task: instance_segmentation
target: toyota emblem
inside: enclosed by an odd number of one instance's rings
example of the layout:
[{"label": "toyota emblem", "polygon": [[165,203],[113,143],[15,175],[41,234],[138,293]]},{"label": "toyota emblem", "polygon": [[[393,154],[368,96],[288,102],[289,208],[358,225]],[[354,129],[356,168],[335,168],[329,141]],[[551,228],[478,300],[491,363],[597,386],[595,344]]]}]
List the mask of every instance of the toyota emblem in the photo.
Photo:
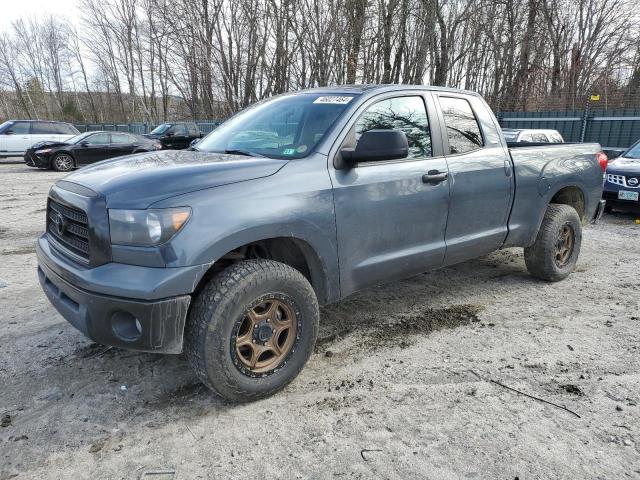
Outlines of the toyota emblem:
[{"label": "toyota emblem", "polygon": [[634,177],[632,177],[627,179],[627,183],[628,185],[633,187],[637,186],[639,182],[638,178]]},{"label": "toyota emblem", "polygon": [[64,217],[59,213],[57,213],[54,220],[55,227],[58,234],[58,235],[62,236],[66,228],[65,221]]}]

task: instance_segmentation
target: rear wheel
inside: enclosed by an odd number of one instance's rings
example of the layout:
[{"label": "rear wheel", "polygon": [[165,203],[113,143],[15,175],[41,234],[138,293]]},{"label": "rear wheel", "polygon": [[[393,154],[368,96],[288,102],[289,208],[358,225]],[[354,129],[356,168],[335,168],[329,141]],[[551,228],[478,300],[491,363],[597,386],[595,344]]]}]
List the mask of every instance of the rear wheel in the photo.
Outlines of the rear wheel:
[{"label": "rear wheel", "polygon": [[574,270],[580,251],[582,235],[582,225],[578,214],[574,208],[568,205],[550,204],[547,209],[534,244],[524,249],[525,262],[528,270],[534,277],[549,281],[558,281],[564,279]]},{"label": "rear wheel", "polygon": [[61,172],[66,172],[72,170],[74,166],[74,160],[72,156],[66,153],[59,153],[53,158],[51,163],[53,170]]},{"label": "rear wheel", "polygon": [[269,260],[249,260],[234,264],[216,275],[198,295],[191,308],[185,332],[185,351],[191,365],[200,380],[225,399],[237,402],[251,401],[268,396],[283,388],[298,375],[311,354],[317,337],[319,313],[317,300],[311,285],[300,272],[287,265]]}]

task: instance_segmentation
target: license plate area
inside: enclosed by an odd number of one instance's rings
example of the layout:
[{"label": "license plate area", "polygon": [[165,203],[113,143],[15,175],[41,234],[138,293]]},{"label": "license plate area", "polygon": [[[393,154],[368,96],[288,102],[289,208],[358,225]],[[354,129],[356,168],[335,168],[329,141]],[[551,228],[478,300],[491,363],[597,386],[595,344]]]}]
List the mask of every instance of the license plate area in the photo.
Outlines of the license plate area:
[{"label": "license plate area", "polygon": [[639,194],[640,192],[636,192],[620,190],[618,193],[618,199],[623,200],[638,201],[639,199]]}]

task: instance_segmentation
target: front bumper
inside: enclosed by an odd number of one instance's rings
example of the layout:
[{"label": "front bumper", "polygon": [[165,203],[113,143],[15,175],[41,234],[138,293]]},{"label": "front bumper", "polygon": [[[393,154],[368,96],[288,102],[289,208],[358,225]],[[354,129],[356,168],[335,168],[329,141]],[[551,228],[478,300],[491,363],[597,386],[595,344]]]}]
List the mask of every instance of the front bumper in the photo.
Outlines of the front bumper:
[{"label": "front bumper", "polygon": [[[49,300],[65,319],[88,337],[98,343],[135,350],[162,353],[182,353],[184,327],[191,298],[190,293],[200,277],[196,272],[203,268],[164,268],[138,267],[113,263],[91,269],[76,267],[50,247],[45,234],[38,241],[37,249],[39,281]],[[159,298],[133,298],[129,295],[122,296],[123,285],[119,277],[123,275],[132,276],[133,283],[148,283],[143,287],[146,292],[134,292],[140,297],[154,297],[153,292],[185,292],[174,296]],[[106,267],[108,271],[95,274]],[[92,277],[95,281],[94,285],[90,283]],[[112,294],[103,293],[109,289]],[[148,284],[149,279],[153,281],[152,285]],[[109,288],[109,277],[112,283]]]},{"label": "front bumper", "polygon": [[33,167],[40,168],[51,168],[50,158],[48,157],[44,158],[39,156],[35,154],[33,150],[27,150],[24,155],[24,160],[26,165]]}]

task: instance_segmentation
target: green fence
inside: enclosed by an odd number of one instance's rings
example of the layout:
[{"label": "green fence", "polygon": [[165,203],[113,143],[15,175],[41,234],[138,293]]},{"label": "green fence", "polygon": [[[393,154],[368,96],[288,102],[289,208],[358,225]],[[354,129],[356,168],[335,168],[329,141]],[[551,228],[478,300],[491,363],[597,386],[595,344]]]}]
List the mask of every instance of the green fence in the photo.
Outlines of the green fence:
[{"label": "green fence", "polygon": [[603,110],[589,110],[591,111],[533,112],[499,112],[497,116],[501,126],[505,128],[521,129],[526,128],[554,129],[559,131],[567,142],[596,142],[606,149],[624,149],[640,139],[640,110],[611,111]]},{"label": "green fence", "polygon": [[[570,111],[526,112],[500,112],[496,114],[502,128],[513,128],[518,129],[527,128],[555,129],[559,131],[567,142],[597,142],[607,149],[624,149],[628,147],[640,138],[640,109],[619,111],[591,110],[586,112],[582,110]],[[139,134],[149,133],[156,126],[148,123],[108,124],[75,124],[80,132],[102,130],[127,132]],[[204,135],[214,130],[221,122],[217,120],[203,120],[195,122]]]}]

